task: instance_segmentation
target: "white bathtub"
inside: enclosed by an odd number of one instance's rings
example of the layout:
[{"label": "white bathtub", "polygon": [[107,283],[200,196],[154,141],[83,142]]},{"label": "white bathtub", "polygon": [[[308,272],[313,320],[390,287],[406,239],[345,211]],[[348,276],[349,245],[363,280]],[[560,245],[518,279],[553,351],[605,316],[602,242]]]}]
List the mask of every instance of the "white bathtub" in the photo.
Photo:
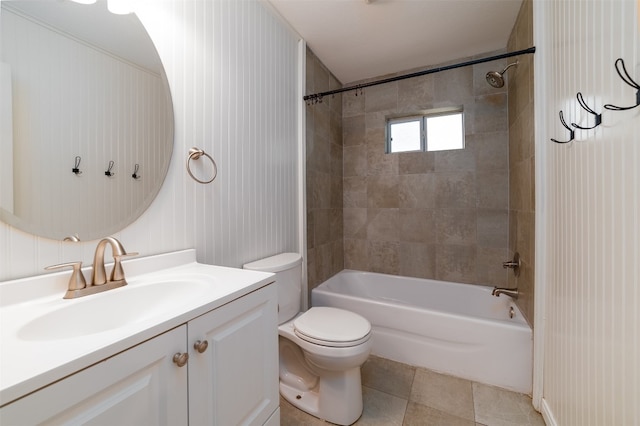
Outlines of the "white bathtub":
[{"label": "white bathtub", "polygon": [[475,381],[529,394],[532,389],[532,331],[510,297],[503,295],[496,297],[491,295],[491,287],[446,282],[348,270],[344,270],[312,290],[312,306],[332,306],[356,312],[369,320],[373,327],[373,354],[381,357]]}]

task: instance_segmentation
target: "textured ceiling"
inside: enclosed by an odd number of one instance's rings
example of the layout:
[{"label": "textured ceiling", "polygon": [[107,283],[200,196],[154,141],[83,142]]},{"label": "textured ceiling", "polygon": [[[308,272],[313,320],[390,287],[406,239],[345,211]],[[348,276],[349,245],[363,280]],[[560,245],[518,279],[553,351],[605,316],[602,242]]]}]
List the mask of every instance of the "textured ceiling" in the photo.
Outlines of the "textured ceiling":
[{"label": "textured ceiling", "polygon": [[521,4],[521,0],[368,0],[315,0],[267,0],[306,41],[308,46],[343,84],[419,67],[424,67],[505,48]]}]

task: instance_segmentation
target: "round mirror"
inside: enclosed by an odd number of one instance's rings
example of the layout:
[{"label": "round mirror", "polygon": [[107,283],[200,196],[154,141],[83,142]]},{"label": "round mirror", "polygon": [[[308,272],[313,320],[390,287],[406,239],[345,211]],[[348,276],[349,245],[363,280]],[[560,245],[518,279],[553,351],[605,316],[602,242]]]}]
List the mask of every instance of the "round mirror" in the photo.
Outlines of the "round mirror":
[{"label": "round mirror", "polygon": [[139,217],[148,207],[158,193],[168,169],[173,143],[173,111],[167,80],[155,47],[135,14],[117,15],[108,12],[106,0],[89,5],[57,0],[24,1],[1,1],[0,92],[0,219],[26,232],[53,239],[76,236],[81,240],[97,239],[121,230]]}]

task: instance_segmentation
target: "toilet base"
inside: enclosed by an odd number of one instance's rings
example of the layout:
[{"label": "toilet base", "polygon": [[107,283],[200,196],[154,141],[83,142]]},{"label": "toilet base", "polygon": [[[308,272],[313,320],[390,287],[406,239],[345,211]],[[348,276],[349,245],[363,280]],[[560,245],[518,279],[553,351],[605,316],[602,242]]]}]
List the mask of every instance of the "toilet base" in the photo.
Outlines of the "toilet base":
[{"label": "toilet base", "polygon": [[339,373],[321,377],[318,386],[309,390],[301,390],[281,381],[279,387],[281,395],[295,407],[309,414],[329,422],[344,426],[353,424],[360,418],[363,409],[360,367]]}]

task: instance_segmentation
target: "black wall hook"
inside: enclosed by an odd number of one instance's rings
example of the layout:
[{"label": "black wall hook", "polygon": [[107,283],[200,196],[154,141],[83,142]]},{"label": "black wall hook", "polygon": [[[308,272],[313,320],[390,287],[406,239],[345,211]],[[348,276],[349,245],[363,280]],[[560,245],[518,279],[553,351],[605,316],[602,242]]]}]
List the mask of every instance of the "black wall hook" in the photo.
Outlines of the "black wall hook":
[{"label": "black wall hook", "polygon": [[83,174],[82,173],[82,172],[79,168],[80,163],[81,161],[81,157],[76,155],[74,163],[74,167],[72,168],[72,172],[77,175]]},{"label": "black wall hook", "polygon": [[603,105],[605,109],[617,111],[629,110],[638,107],[640,104],[640,84],[639,84],[633,80],[626,69],[623,58],[618,58],[615,62],[616,71],[621,79],[628,85],[636,89],[636,104],[632,106],[626,107],[622,107],[610,104]]},{"label": "black wall hook", "polygon": [[133,179],[137,180],[141,179],[141,177],[138,173],[139,169],[139,164],[136,163],[134,167],[134,171],[132,175],[131,175]]},{"label": "black wall hook", "polygon": [[115,175],[116,174],[111,171],[113,169],[114,165],[114,161],[109,161],[108,168],[105,172],[105,175],[109,177],[111,177]]},{"label": "black wall hook", "polygon": [[568,143],[574,140],[575,136],[575,130],[568,126],[563,116],[563,112],[562,109],[559,113],[559,117],[562,125],[568,130],[570,131],[570,139],[566,141],[560,141],[552,138],[551,141],[552,141],[556,143],[563,144]]},{"label": "black wall hook", "polygon": [[583,109],[589,113],[595,116],[595,125],[591,127],[584,127],[572,122],[571,125],[576,128],[583,130],[587,130],[594,129],[602,123],[602,114],[597,113],[587,105],[585,101],[581,92],[578,92],[576,97],[577,97],[578,102]]}]

